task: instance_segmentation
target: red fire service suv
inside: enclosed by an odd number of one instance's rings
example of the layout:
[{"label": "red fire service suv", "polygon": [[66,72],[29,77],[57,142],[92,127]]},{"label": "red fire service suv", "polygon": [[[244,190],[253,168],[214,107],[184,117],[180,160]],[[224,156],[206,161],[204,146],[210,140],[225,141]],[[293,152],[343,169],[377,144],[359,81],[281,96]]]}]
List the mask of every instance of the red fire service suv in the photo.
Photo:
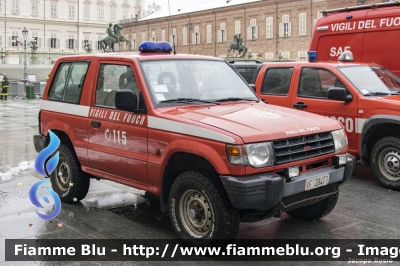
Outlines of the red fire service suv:
[{"label": "red fire service suv", "polygon": [[338,62],[318,62],[316,52],[310,52],[310,62],[277,62],[264,64],[260,70],[256,82],[256,91],[260,98],[271,104],[298,109],[332,118],[344,124],[349,142],[349,152],[360,158],[362,163],[366,165],[371,165],[374,174],[383,186],[396,190],[400,189],[400,77],[381,65],[361,63],[352,63],[353,59],[351,51],[345,51],[341,56]]},{"label": "red fire service suv", "polygon": [[172,52],[170,44],[165,42],[143,42],[139,48],[140,54],[128,53],[119,53],[67,56],[57,60],[42,98],[39,120],[40,135],[34,136],[35,148],[40,152],[49,142],[49,131],[55,133],[61,141],[58,166],[51,176],[52,186],[63,202],[73,202],[84,198],[88,191],[90,177],[108,179],[140,189],[159,196],[162,211],[169,213],[174,229],[181,239],[216,239],[235,238],[239,228],[239,221],[250,222],[281,215],[284,211],[293,217],[306,220],[316,220],[330,213],[338,200],[339,186],[351,177],[355,161],[355,157],[347,153],[347,139],[343,126],[338,122],[322,116],[263,103],[243,79],[223,59],[194,55],[180,55]]},{"label": "red fire service suv", "polygon": [[348,50],[352,51],[356,62],[376,63],[382,65],[387,68],[400,75],[400,55],[399,51],[400,35],[400,1],[378,3],[371,5],[363,5],[343,8],[333,9],[323,11],[324,16],[318,19],[315,24],[309,51],[317,51],[319,60],[328,61],[336,61],[343,51]]}]

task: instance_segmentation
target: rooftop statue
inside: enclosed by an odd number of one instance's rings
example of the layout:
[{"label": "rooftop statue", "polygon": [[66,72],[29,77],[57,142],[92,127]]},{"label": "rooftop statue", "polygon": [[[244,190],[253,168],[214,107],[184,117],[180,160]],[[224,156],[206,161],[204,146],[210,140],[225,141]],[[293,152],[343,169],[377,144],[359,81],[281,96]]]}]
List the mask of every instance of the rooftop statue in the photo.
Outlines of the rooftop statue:
[{"label": "rooftop statue", "polygon": [[109,27],[107,28],[106,33],[109,35],[100,41],[103,52],[115,52],[114,45],[116,43],[120,44],[120,42],[124,42],[131,47],[131,44],[129,40],[124,37],[120,31],[123,27],[118,24],[115,24],[112,28],[112,23],[109,23]]},{"label": "rooftop statue", "polygon": [[237,50],[238,52],[239,57],[243,57],[246,55],[247,51],[247,47],[243,45],[243,39],[241,36],[241,34],[236,34],[235,33],[234,38],[231,42],[229,47],[227,51],[228,51],[227,57],[229,57],[229,52],[230,54],[231,50]]}]

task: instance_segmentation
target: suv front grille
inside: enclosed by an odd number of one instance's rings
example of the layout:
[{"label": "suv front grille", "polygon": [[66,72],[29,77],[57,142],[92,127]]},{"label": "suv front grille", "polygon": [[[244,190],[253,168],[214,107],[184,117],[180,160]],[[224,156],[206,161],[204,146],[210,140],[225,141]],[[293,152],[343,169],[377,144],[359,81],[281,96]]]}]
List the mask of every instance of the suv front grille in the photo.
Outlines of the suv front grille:
[{"label": "suv front grille", "polygon": [[321,133],[298,137],[278,140],[272,142],[275,153],[275,161],[277,165],[291,162],[313,157],[319,156],[325,154],[332,153],[335,151],[333,138],[331,132],[324,132],[326,133]]}]

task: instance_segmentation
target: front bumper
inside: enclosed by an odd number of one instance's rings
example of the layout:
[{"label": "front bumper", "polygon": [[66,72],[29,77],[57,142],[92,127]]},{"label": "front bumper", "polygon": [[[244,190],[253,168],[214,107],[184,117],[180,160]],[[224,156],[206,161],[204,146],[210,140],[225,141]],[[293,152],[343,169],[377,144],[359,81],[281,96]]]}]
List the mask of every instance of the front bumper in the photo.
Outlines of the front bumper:
[{"label": "front bumper", "polygon": [[[297,195],[302,197],[295,197],[299,200],[304,201],[306,197],[311,197],[316,200],[319,196],[324,197],[336,192],[336,184],[342,184],[350,179],[353,173],[356,160],[353,155],[347,153],[347,162],[345,166],[340,168],[330,167],[326,167],[307,172],[295,177],[288,183],[279,175],[275,173],[265,173],[242,177],[224,176],[220,176],[222,182],[233,206],[239,210],[268,210],[273,208],[279,204],[283,199]],[[329,174],[329,183],[322,187],[311,190],[305,191],[305,184],[307,179],[319,176],[325,174]]]}]

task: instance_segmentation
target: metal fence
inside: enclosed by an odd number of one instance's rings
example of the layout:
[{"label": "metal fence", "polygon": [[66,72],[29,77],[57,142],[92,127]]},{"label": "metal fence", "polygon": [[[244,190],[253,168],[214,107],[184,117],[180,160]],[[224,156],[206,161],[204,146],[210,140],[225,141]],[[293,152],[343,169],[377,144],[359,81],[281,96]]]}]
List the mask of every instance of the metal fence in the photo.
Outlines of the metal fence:
[{"label": "metal fence", "polygon": [[[26,97],[26,89],[23,82],[11,82],[10,85],[8,92],[9,96],[12,97]],[[32,84],[34,87],[34,95],[37,97],[41,97],[43,94],[46,84],[46,82],[29,82],[31,83],[27,83],[27,85]]]},{"label": "metal fence", "polygon": [[[31,65],[40,64],[54,64],[56,60],[60,57],[68,55],[74,55],[83,54],[76,51],[65,51],[57,52],[45,51],[31,52],[26,51],[27,57],[27,64]],[[22,50],[19,56],[19,64],[23,64],[24,62],[24,53]]]}]

